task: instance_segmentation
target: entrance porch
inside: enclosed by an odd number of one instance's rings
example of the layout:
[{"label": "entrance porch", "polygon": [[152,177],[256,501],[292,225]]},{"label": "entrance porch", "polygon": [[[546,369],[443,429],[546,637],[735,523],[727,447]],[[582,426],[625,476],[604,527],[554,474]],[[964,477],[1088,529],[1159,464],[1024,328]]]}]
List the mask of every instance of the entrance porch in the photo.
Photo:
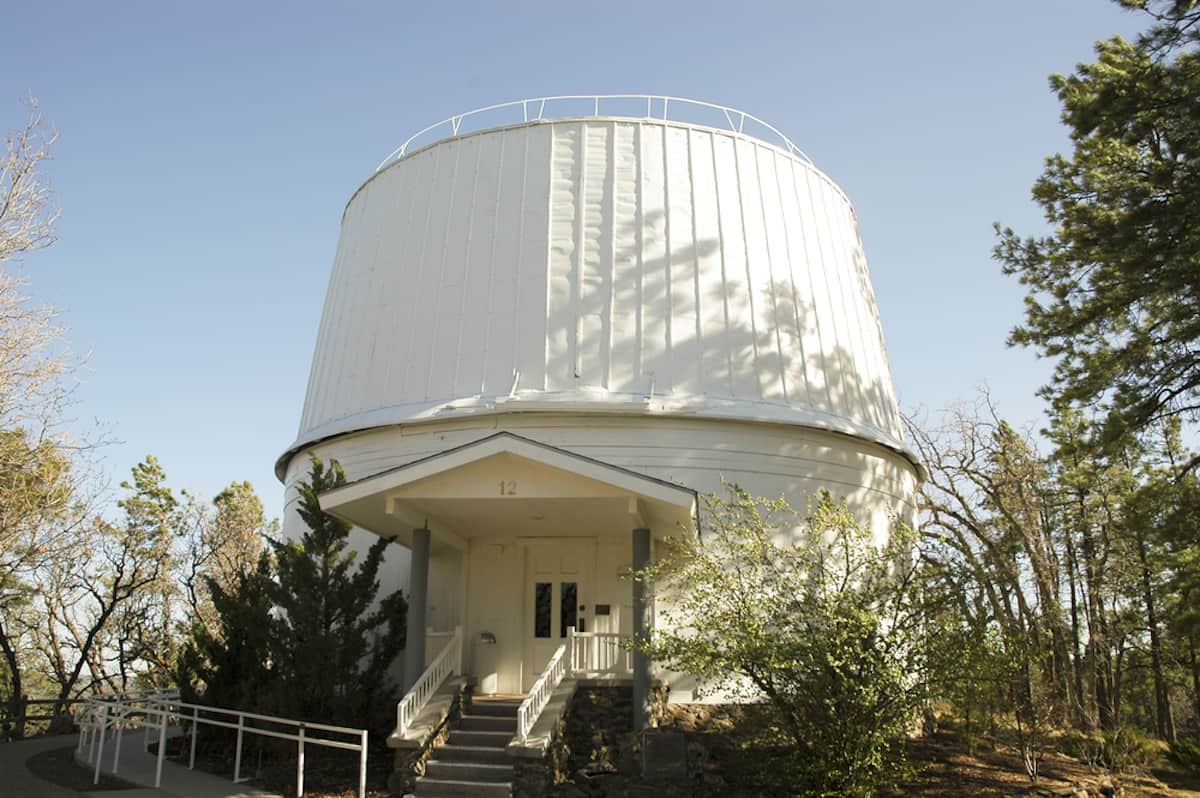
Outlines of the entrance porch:
[{"label": "entrance porch", "polygon": [[[410,549],[409,612],[403,686],[407,692],[433,691],[451,671],[473,676],[479,694],[520,694],[544,692],[555,668],[593,676],[625,676],[634,680],[637,726],[645,726],[651,664],[621,645],[621,639],[650,634],[654,609],[642,586],[621,577],[626,570],[649,564],[654,540],[677,534],[695,534],[696,494],[687,488],[509,433],[502,432],[342,486],[321,496],[322,509]],[[457,668],[444,661],[453,641],[459,648]]]}]

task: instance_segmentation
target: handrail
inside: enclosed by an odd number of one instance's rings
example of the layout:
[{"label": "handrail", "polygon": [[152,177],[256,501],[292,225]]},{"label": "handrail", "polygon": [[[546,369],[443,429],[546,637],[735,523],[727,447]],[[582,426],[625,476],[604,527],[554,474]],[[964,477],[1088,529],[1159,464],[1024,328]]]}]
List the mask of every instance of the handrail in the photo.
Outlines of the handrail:
[{"label": "handrail", "polygon": [[621,643],[627,637],[611,632],[577,632],[574,627],[568,627],[568,642],[570,653],[570,673],[615,674],[632,674],[632,651]]},{"label": "handrail", "polygon": [[435,692],[451,673],[461,673],[462,653],[462,633],[461,626],[456,626],[453,635],[439,654],[430,664],[397,705],[397,733],[401,736],[406,735],[411,724]]},{"label": "handrail", "polygon": [[525,699],[518,708],[518,727],[517,736],[523,744],[526,740],[530,731],[556,689],[566,675],[568,668],[564,660],[568,645],[564,644],[558,647]]},{"label": "handrail", "polygon": [[[95,763],[95,783],[99,781],[107,728],[116,730],[111,773],[117,774],[123,732],[127,720],[138,717],[153,721],[158,733],[158,744],[155,787],[161,786],[167,727],[173,719],[180,725],[191,723],[191,746],[188,768],[194,770],[197,728],[200,724],[237,730],[237,737],[233,781],[238,784],[247,780],[241,777],[242,744],[245,733],[297,742],[297,795],[302,797],[304,790],[304,748],[308,744],[359,752],[358,798],[365,798],[368,734],[367,730],[304,721],[178,701],[168,693],[145,696],[101,696],[88,699],[82,712],[79,751],[89,748],[84,760]],[[296,727],[295,734],[247,725],[246,720],[258,720],[275,725]],[[309,731],[322,731],[354,737],[356,742],[309,736]],[[204,714],[238,718],[236,723],[204,717]],[[144,724],[149,742],[150,724]]]},{"label": "handrail", "polygon": [[[456,138],[464,133],[462,125],[465,120],[493,111],[522,108],[521,121],[525,123],[553,118],[577,118],[583,116],[599,117],[601,102],[610,104],[614,101],[646,101],[645,115],[639,118],[679,121],[687,121],[669,113],[672,107],[693,110],[702,108],[721,112],[733,133],[745,134],[746,122],[759,127],[778,139],[772,143],[781,145],[791,154],[811,164],[811,159],[777,128],[757,117],[735,108],[692,99],[662,95],[628,94],[606,94],[602,95],[564,95],[522,99],[481,107],[443,119],[414,133],[380,163],[376,170],[380,171],[404,157],[415,140],[444,127],[449,127],[447,138]],[[546,103],[561,104],[590,100],[592,104],[591,114],[580,114],[576,108],[574,112],[547,116]],[[655,102],[659,103],[660,113],[655,113]],[[531,109],[535,111],[531,119]]]}]

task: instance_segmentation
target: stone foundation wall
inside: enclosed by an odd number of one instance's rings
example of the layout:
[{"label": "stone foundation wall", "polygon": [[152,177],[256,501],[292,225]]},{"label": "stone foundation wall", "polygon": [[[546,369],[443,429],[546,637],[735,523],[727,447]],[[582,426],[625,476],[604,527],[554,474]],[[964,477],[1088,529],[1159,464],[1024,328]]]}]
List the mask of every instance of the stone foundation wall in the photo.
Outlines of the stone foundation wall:
[{"label": "stone foundation wall", "polygon": [[708,747],[714,738],[709,730],[720,727],[721,708],[668,705],[666,685],[655,684],[651,710],[653,728],[638,733],[633,730],[633,698],[631,685],[581,682],[560,725],[560,734],[542,759],[516,763],[513,795],[517,798],[585,798],[605,796],[644,796],[648,798],[684,798],[729,795],[728,785],[713,769]]},{"label": "stone foundation wall", "polygon": [[[714,751],[719,751],[736,713],[734,708],[711,705],[688,705],[668,704],[666,686],[657,686],[652,704],[653,728],[636,734],[632,727],[632,691],[629,686],[581,686],[573,700],[564,723],[567,756],[566,768],[546,792],[536,794],[536,798],[598,798],[602,796],[636,796],[640,798],[713,798],[738,794],[720,774]],[[514,796],[526,795],[514,790]]]}]

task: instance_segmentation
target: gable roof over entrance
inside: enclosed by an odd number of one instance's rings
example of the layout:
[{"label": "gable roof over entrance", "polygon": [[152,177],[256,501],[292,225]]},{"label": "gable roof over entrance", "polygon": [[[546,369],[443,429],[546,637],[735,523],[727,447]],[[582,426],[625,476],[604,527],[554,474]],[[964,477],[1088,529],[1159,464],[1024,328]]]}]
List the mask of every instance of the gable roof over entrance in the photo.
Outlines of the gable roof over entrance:
[{"label": "gable roof over entrance", "polygon": [[666,534],[680,527],[693,528],[697,499],[695,490],[507,432],[501,432],[350,483],[320,495],[321,508],[356,525],[407,545],[414,527],[428,526],[440,541],[460,546],[466,538],[506,536],[559,536],[619,534],[641,525]]}]

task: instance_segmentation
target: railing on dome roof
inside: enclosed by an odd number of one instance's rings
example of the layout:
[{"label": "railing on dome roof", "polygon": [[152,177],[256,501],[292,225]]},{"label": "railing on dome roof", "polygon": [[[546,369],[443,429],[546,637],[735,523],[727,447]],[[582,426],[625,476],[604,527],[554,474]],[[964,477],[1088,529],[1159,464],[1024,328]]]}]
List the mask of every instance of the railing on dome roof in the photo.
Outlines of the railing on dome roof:
[{"label": "railing on dome roof", "polygon": [[[511,112],[521,108],[521,123],[557,118],[600,117],[602,102],[608,110],[620,104],[627,112],[604,114],[632,118],[656,119],[703,124],[717,128],[722,117],[732,132],[754,136],[780,145],[793,155],[811,164],[811,159],[780,131],[769,123],[738,109],[686,98],[657,95],[615,94],[611,95],[563,95],[517,100],[479,108],[449,117],[426,127],[409,137],[376,168],[377,173],[405,156],[414,142],[447,127],[449,136],[430,137],[429,145],[444,138],[455,138],[462,134],[498,126],[493,119],[490,124],[470,127],[469,132],[463,129],[464,120],[479,121],[478,117],[494,112]],[[504,114],[502,124],[517,124],[516,120]],[[769,135],[754,135],[753,129],[760,129]],[[638,112],[628,113],[635,103]],[[645,113],[638,116],[644,101]],[[707,117],[701,122],[702,112],[707,112]],[[752,132],[746,132],[747,122]],[[547,104],[554,106],[548,112]]]}]

